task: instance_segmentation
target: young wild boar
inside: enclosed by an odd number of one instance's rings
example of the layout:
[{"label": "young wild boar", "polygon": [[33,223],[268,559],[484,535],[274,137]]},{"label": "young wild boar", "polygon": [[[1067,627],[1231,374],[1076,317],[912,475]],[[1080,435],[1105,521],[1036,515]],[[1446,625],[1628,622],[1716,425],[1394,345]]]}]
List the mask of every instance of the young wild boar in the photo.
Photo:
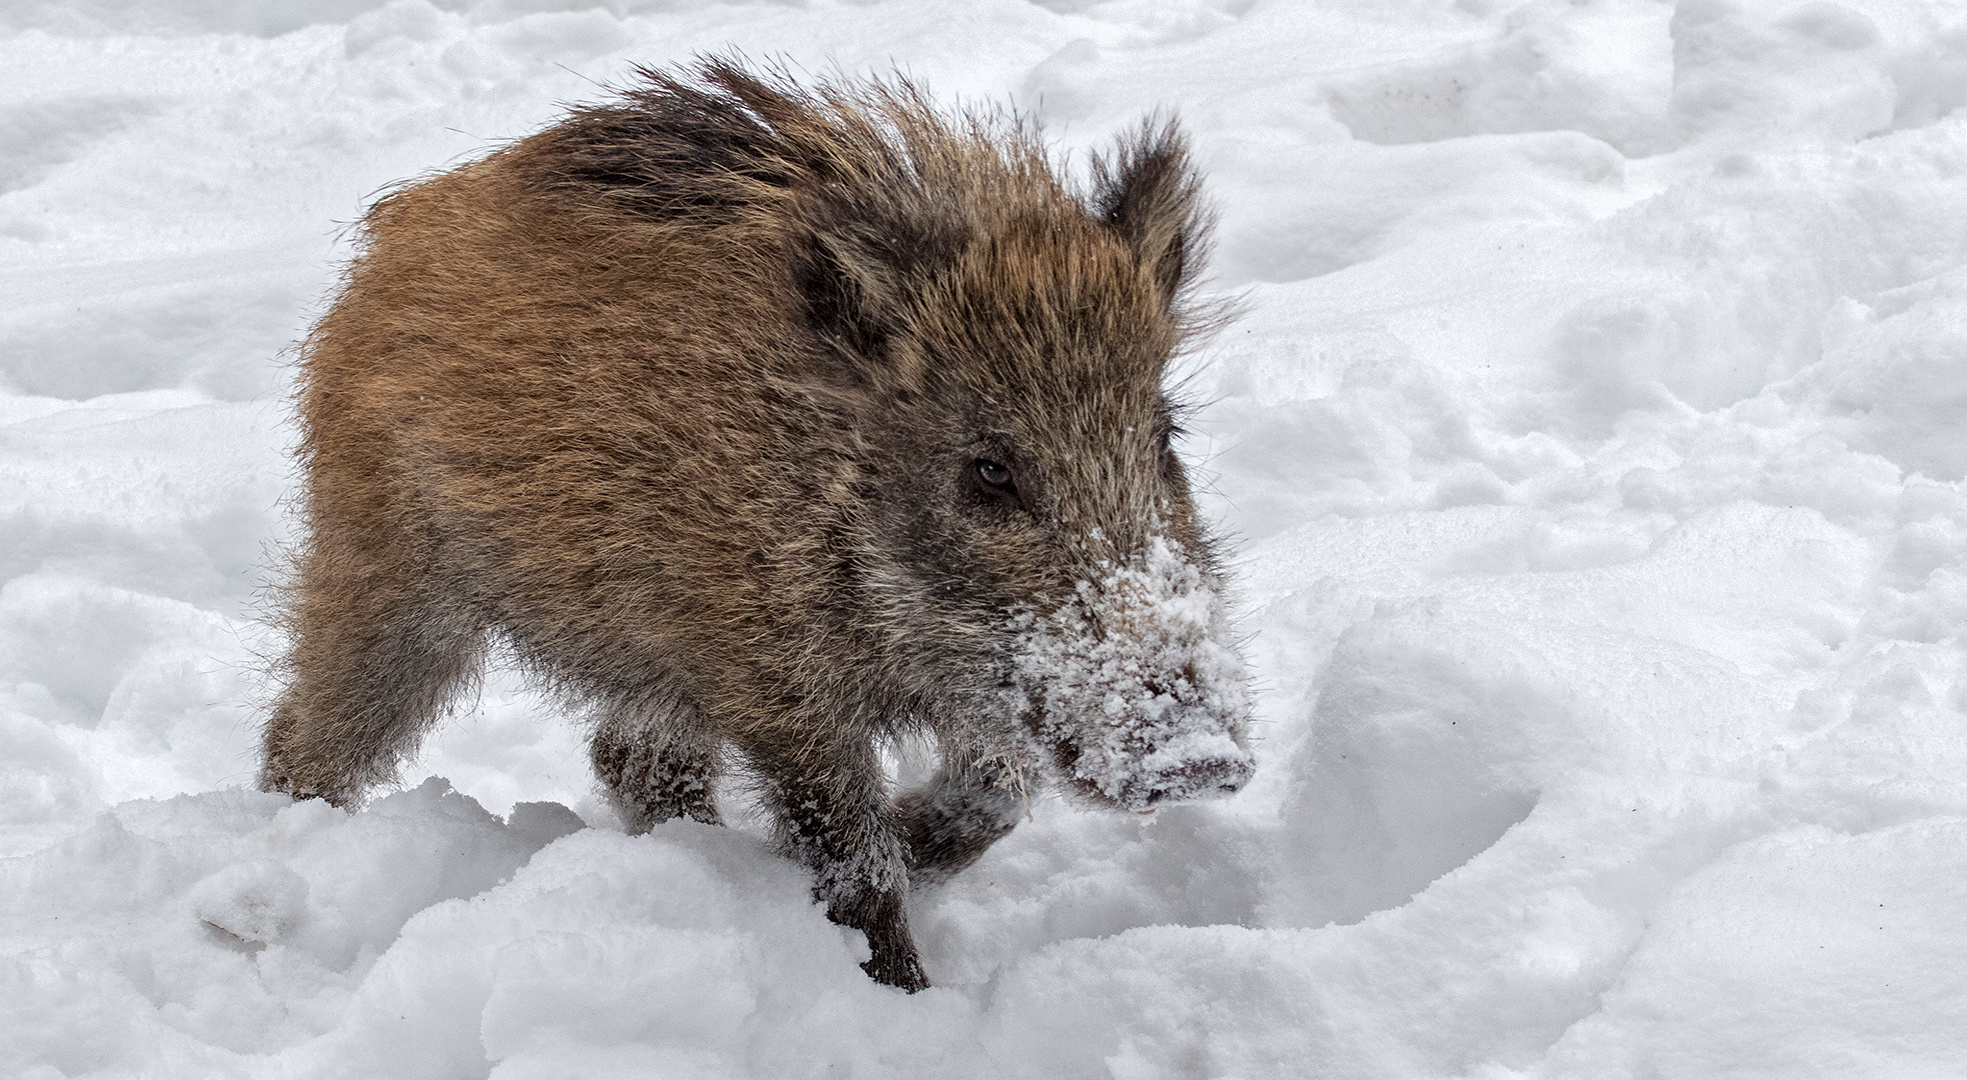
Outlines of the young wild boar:
[{"label": "young wild boar", "polygon": [[[1173,125],[1147,125],[1093,165],[1087,191],[1056,176],[1034,128],[1013,118],[936,112],[907,82],[844,82],[808,88],[713,58],[686,72],[642,72],[637,87],[472,164],[398,190],[371,209],[341,296],[306,341],[299,395],[308,539],[289,590],[287,688],[264,732],[262,788],[349,805],[393,771],[475,671],[491,636],[507,643],[534,676],[592,715],[592,764],[632,830],[678,816],[716,823],[714,789],[728,764],[753,783],[787,853],[811,868],[831,919],[866,932],[873,978],[911,990],[927,985],[906,923],[905,890],[962,869],[1011,828],[1041,774],[1091,803],[1132,810],[1237,791],[1248,779],[1245,677],[1219,596],[1220,572],[1170,441],[1177,418],[1161,382],[1192,324],[1183,300],[1204,246],[1196,178]],[[927,788],[889,798],[878,745],[909,733],[933,735],[942,765]]]}]

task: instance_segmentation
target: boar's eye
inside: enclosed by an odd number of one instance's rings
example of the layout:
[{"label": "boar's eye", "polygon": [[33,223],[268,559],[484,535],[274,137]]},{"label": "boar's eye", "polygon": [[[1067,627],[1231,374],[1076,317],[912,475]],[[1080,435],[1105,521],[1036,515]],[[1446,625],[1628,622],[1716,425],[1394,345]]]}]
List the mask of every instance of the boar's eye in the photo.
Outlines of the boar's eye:
[{"label": "boar's eye", "polygon": [[1003,463],[989,459],[977,459],[973,464],[973,475],[981,492],[1016,505],[1020,500],[1011,469]]}]

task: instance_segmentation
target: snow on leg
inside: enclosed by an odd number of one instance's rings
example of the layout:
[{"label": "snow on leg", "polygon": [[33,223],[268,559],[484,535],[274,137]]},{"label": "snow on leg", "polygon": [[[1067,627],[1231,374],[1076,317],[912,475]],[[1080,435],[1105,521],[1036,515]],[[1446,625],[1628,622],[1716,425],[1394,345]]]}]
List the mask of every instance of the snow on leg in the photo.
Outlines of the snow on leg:
[{"label": "snow on leg", "polygon": [[596,773],[631,834],[641,833],[661,822],[680,817],[708,824],[722,824],[713,796],[722,758],[718,740],[698,728],[694,709],[680,701],[658,708],[611,708],[599,719],[590,741],[590,756]]},{"label": "snow on leg", "polygon": [[766,802],[776,816],[781,842],[789,855],[813,871],[816,897],[824,902],[832,922],[865,932],[872,957],[861,966],[874,980],[912,992],[928,987],[908,925],[905,898],[909,877],[902,838],[897,834],[878,759],[868,739],[847,737],[790,752],[774,747],[748,748],[748,755],[762,778]]}]

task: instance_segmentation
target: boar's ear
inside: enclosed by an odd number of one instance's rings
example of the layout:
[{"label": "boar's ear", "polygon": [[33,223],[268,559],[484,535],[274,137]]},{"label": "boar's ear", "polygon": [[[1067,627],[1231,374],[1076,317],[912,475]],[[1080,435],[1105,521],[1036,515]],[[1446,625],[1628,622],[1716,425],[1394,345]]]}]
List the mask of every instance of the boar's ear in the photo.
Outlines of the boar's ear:
[{"label": "boar's ear", "polygon": [[1174,119],[1149,117],[1136,132],[1122,137],[1111,156],[1097,156],[1091,161],[1092,210],[1127,240],[1142,265],[1149,268],[1166,301],[1172,304],[1193,279],[1206,257],[1210,220],[1200,197],[1200,180],[1188,156],[1186,141]]},{"label": "boar's ear", "polygon": [[803,301],[808,320],[815,330],[838,346],[857,380],[880,381],[886,367],[888,339],[908,326],[918,299],[939,268],[959,257],[967,235],[959,224],[863,207],[839,207],[811,229],[795,249],[792,261],[793,283]]}]

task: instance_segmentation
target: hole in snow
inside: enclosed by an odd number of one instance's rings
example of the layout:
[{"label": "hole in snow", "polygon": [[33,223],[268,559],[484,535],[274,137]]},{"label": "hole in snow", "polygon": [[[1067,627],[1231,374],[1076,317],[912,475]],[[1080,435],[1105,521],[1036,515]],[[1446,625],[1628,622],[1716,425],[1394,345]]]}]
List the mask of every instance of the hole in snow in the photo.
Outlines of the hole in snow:
[{"label": "hole in snow", "polygon": [[1548,715],[1558,704],[1522,670],[1496,657],[1451,653],[1428,643],[1425,628],[1371,623],[1348,634],[1335,655],[1316,706],[1314,738],[1290,769],[1295,781],[1284,811],[1283,871],[1271,907],[1271,922],[1307,926],[1355,922],[1376,911],[1400,906],[1441,877],[1481,855],[1534,809],[1539,794],[1522,767],[1525,731],[1549,730]]}]

